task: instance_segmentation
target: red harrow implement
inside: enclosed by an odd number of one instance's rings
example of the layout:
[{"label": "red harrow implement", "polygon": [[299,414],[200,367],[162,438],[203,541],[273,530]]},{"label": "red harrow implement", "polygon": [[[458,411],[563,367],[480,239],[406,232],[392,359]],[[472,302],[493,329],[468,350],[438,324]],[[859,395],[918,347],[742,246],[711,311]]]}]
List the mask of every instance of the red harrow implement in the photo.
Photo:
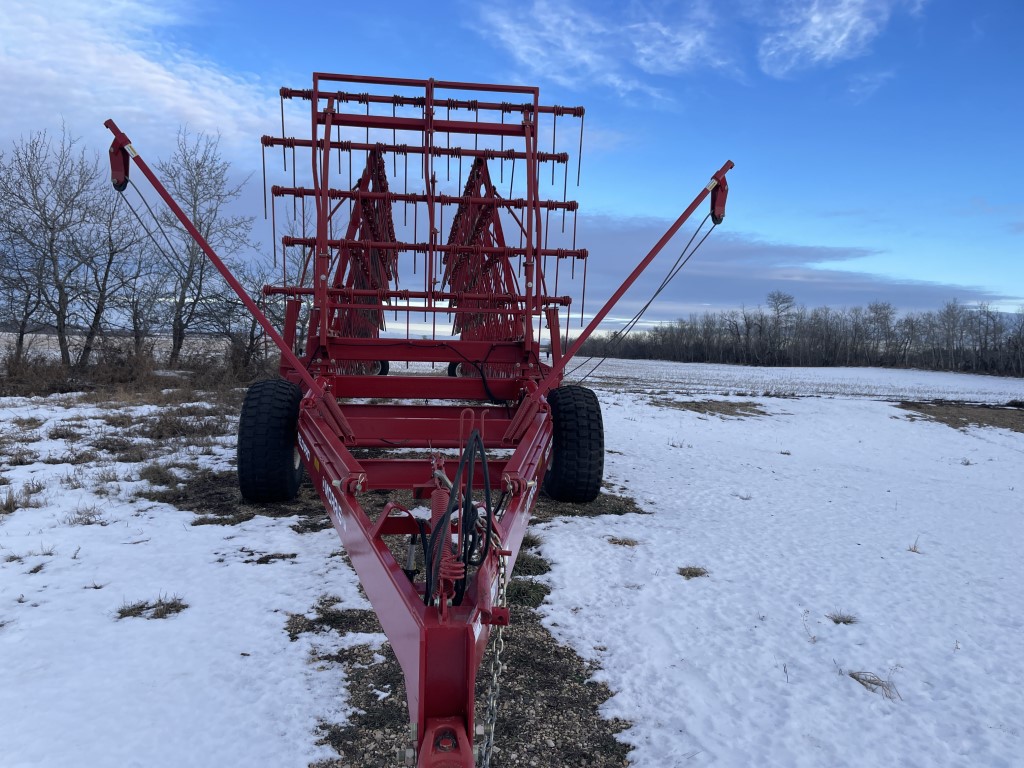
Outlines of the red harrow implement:
[{"label": "red harrow implement", "polygon": [[[318,491],[404,672],[415,745],[406,758],[422,768],[466,767],[489,764],[496,705],[492,689],[484,741],[474,745],[474,684],[492,629],[499,635],[510,619],[504,591],[540,488],[557,500],[586,503],[599,495],[603,473],[604,436],[598,400],[589,388],[561,384],[566,364],[616,303],[708,195],[715,225],[725,214],[727,161],[568,348],[562,346],[572,298],[557,295],[560,272],[586,274],[587,251],[575,245],[577,203],[567,199],[570,153],[558,151],[559,119],[578,119],[581,151],[584,108],[541,105],[538,88],[316,73],[310,90],[282,89],[282,136],[263,136],[264,155],[281,150],[290,185],[270,187],[275,232],[279,205],[290,214],[290,234],[281,238],[281,283],[264,287],[265,301],[283,301],[284,328],[279,332],[220,260],[112,120],[110,156],[114,188],[124,190],[133,160],[281,351],[281,378],[252,385],[241,410],[237,467],[243,497],[267,503],[295,497],[304,468]],[[302,138],[285,134],[285,99],[309,103],[309,120]],[[501,663],[497,657],[491,684],[497,686]]]}]

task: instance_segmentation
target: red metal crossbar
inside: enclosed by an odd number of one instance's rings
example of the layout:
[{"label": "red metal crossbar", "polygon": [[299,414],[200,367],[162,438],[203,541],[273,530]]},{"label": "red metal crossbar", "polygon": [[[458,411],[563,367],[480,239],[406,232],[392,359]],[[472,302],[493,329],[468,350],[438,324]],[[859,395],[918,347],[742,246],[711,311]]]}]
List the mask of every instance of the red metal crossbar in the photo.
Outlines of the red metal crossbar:
[{"label": "red metal crossbar", "polygon": [[[512,571],[541,482],[551,460],[553,424],[549,399],[568,361],[709,193],[716,224],[724,214],[726,162],[566,351],[561,350],[558,311],[571,301],[548,293],[542,257],[586,259],[583,249],[548,248],[545,211],[577,211],[574,201],[543,198],[540,165],[568,163],[567,153],[539,150],[540,118],[583,117],[582,107],[541,106],[537,88],[317,73],[309,90],[282,89],[282,99],[302,99],[310,104],[309,138],[283,136],[262,138],[264,147],[292,150],[292,175],[299,149],[309,153],[308,181],[273,187],[271,200],[291,196],[297,205],[313,200],[316,218],[315,234],[282,238],[285,251],[299,249],[298,265],[282,265],[282,282],[263,291],[287,299],[283,334],[274,328],[113,122],[105,123],[115,136],[110,151],[113,186],[123,191],[133,161],[281,351],[281,375],[302,388],[295,444],[403,669],[420,768],[468,768],[474,764],[474,682],[492,627],[508,623],[508,609],[499,603],[499,573]],[[453,544],[474,532],[447,515],[453,496],[464,501],[483,491],[503,494],[500,509],[487,509],[493,537],[480,562],[471,566],[452,555]],[[414,579],[392,551],[395,541],[414,541],[430,534],[437,580]],[[468,376],[371,376],[370,363],[389,360],[461,365]],[[423,190],[392,193],[386,165],[414,154],[422,164]],[[439,193],[435,162],[474,158],[464,184],[452,194]],[[377,490],[402,491],[430,506],[430,520],[419,519],[394,499],[376,510],[366,494]],[[451,333],[419,338],[407,319],[419,311],[430,317],[452,316]],[[345,188],[338,187],[330,158],[364,154],[364,171]],[[522,194],[502,196],[495,186],[490,162],[510,163],[510,186],[519,161]],[[405,313],[407,333],[396,338],[381,338],[386,313]],[[413,291],[398,285],[400,271],[420,259],[423,285]],[[446,460],[489,480],[479,487],[445,466]],[[552,358],[550,366],[540,361],[540,332],[546,324]],[[450,230],[445,243],[441,226],[447,208]],[[420,220],[427,226],[426,240],[415,236]],[[477,455],[474,445],[502,456]],[[414,208],[411,238],[407,208]],[[523,103],[501,100],[510,93]]]}]

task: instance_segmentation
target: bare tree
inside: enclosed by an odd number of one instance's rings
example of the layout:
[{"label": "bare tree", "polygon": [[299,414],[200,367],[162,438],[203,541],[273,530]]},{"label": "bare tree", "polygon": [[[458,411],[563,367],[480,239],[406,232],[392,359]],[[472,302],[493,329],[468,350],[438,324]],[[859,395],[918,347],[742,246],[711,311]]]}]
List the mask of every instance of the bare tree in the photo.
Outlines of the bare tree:
[{"label": "bare tree", "polygon": [[[157,163],[157,168],[168,190],[202,235],[223,260],[230,261],[248,245],[253,217],[231,216],[228,211],[229,204],[240,196],[245,182],[235,184],[230,177],[230,164],[222,158],[219,149],[219,136],[192,134],[185,128],[178,132],[176,147],[170,157]],[[169,210],[162,209],[158,215],[162,230],[170,241],[170,247],[162,251],[166,257],[169,288],[166,304],[171,335],[170,365],[177,365],[187,334],[199,328],[210,330],[211,320],[225,308],[222,298],[223,285],[213,266],[195,242]]]},{"label": "bare tree", "polygon": [[126,290],[120,298],[120,307],[122,316],[132,336],[132,353],[135,358],[141,357],[152,337],[159,321],[160,314],[159,305],[167,283],[159,268],[160,262],[159,251],[153,247],[151,242],[143,241],[138,248],[130,254],[125,266],[127,278]]},{"label": "bare tree", "polygon": [[[110,311],[132,301],[130,296],[124,301],[118,300],[137,285],[138,272],[142,265],[141,260],[131,256],[142,249],[144,234],[128,216],[121,196],[108,187],[95,191],[90,207],[91,219],[81,252],[85,283],[77,313],[83,332],[83,342],[76,366],[82,368],[87,366],[98,339],[104,330],[104,324],[111,324]],[[115,317],[113,323],[123,324],[122,318]]]},{"label": "bare tree", "polygon": [[4,234],[3,239],[22,265],[19,275],[29,280],[21,286],[25,292],[37,291],[39,304],[56,333],[62,365],[71,366],[70,332],[73,308],[85,289],[84,268],[88,261],[87,232],[90,222],[90,197],[94,194],[99,176],[98,164],[75,145],[79,142],[64,129],[58,142],[42,131],[14,143],[11,153],[0,168],[0,214]]},{"label": "bare tree", "polygon": [[790,341],[791,331],[791,317],[796,305],[796,300],[792,295],[781,291],[773,291],[768,294],[767,300],[769,309],[771,313],[767,323],[766,356],[766,362],[773,364],[779,364]]},{"label": "bare tree", "polygon": [[[41,295],[42,276],[41,263],[26,256],[24,252],[16,246],[4,223],[8,218],[0,209],[0,329],[14,333],[14,343],[8,361],[11,368],[18,368],[23,361],[29,335],[41,329],[38,312],[42,302]],[[4,158],[0,153],[0,173],[4,173]]]}]

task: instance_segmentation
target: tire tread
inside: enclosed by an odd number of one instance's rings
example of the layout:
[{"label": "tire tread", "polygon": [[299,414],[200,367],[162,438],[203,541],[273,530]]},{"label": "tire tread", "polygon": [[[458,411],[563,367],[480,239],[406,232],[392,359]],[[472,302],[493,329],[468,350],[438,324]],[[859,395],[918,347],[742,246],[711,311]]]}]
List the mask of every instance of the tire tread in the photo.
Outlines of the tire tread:
[{"label": "tire tread", "polygon": [[566,385],[553,390],[547,395],[553,418],[553,442],[551,462],[544,483],[544,491],[555,500],[576,503],[588,503],[598,497],[603,479],[604,459],[604,430],[599,401],[592,390],[576,385]]},{"label": "tire tread", "polygon": [[238,434],[237,461],[239,486],[243,498],[251,502],[266,502],[289,501],[296,497],[302,477],[302,465],[295,467],[294,458],[301,391],[297,385],[283,379],[272,379],[254,383],[249,389],[241,409]]}]

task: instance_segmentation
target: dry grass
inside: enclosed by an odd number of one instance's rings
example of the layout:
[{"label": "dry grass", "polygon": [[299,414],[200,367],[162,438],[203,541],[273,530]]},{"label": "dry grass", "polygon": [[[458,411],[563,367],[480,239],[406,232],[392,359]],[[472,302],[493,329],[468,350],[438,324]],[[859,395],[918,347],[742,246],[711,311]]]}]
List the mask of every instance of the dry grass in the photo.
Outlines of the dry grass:
[{"label": "dry grass", "polygon": [[103,516],[102,510],[96,505],[80,504],[75,510],[64,517],[62,521],[65,525],[74,526],[96,525],[105,526],[109,523]]},{"label": "dry grass", "polygon": [[97,460],[98,456],[95,452],[88,450],[81,451],[76,449],[66,451],[64,454],[58,455],[51,454],[42,460],[43,463],[51,465],[66,464],[76,466],[93,462]]},{"label": "dry grass", "polygon": [[901,408],[910,411],[918,417],[922,417],[939,422],[956,429],[964,429],[970,426],[993,427],[1007,429],[1024,433],[1024,411],[1012,401],[1005,406],[969,404],[959,402],[939,401],[930,402],[903,402],[899,404]]},{"label": "dry grass", "polygon": [[47,433],[47,437],[52,440],[56,440],[61,439],[71,441],[79,440],[83,435],[77,430],[69,424],[64,422],[54,425]]},{"label": "dry grass", "polygon": [[108,466],[101,469],[95,476],[95,480],[100,483],[106,483],[115,482],[119,480],[116,467]]},{"label": "dry grass", "polygon": [[39,458],[39,453],[28,448],[22,444],[11,447],[7,455],[7,462],[11,467],[18,466],[23,466],[35,463]]},{"label": "dry grass", "polygon": [[44,490],[42,484],[36,481],[29,481],[17,492],[9,484],[4,493],[0,495],[0,514],[11,514],[19,509],[42,507],[42,501],[34,497]]},{"label": "dry grass", "polygon": [[709,572],[705,568],[698,566],[684,566],[677,569],[677,574],[688,580],[709,576]]},{"label": "dry grass", "polygon": [[850,677],[872,692],[881,692],[887,699],[892,700],[902,699],[892,680],[892,675],[895,671],[894,667],[887,679],[883,679],[871,672],[856,671],[847,673]]},{"label": "dry grass", "polygon": [[534,549],[539,547],[541,543],[540,537],[531,532],[527,532],[523,537],[521,545],[521,549],[524,550]]},{"label": "dry grass", "polygon": [[37,417],[17,417],[12,420],[12,423],[20,429],[25,431],[38,429],[40,427],[45,423],[45,420]]},{"label": "dry grass", "polygon": [[41,481],[33,479],[26,482],[22,488],[22,492],[26,497],[42,493],[45,489],[44,485]]},{"label": "dry grass", "polygon": [[59,481],[61,486],[70,490],[76,490],[81,489],[84,485],[84,473],[81,466],[64,474]]},{"label": "dry grass", "polygon": [[657,407],[691,411],[706,415],[715,415],[725,418],[740,418],[766,416],[767,412],[758,404],[750,401],[681,401],[657,398],[653,398],[650,403]]},{"label": "dry grass", "polygon": [[144,480],[155,486],[162,486],[172,488],[177,486],[181,479],[166,465],[157,462],[153,462],[141,468],[138,473],[139,479]]},{"label": "dry grass", "polygon": [[126,429],[130,427],[135,423],[135,419],[131,414],[119,411],[104,413],[101,417],[105,424],[114,429]]},{"label": "dry grass", "polygon": [[810,611],[806,608],[802,613],[802,624],[809,643],[814,644],[817,642],[817,636],[811,632],[808,621],[809,621]]},{"label": "dry grass", "polygon": [[117,612],[117,619],[123,619],[133,617],[140,617],[148,619],[162,619],[167,618],[188,608],[188,604],[181,598],[177,596],[169,597],[162,595],[154,602],[144,601],[124,602]]},{"label": "dry grass", "polygon": [[127,449],[133,442],[122,435],[107,432],[99,435],[93,438],[89,443],[97,450],[109,453],[116,453]]},{"label": "dry grass", "polygon": [[536,576],[545,574],[551,569],[546,560],[536,555],[531,554],[527,552],[520,551],[515,563],[514,572],[514,576]]},{"label": "dry grass", "polygon": [[836,610],[825,614],[826,618],[830,619],[834,624],[841,625],[850,625],[858,623],[857,616]]},{"label": "dry grass", "polygon": [[187,439],[219,437],[229,431],[228,423],[222,415],[210,415],[205,410],[202,416],[197,416],[194,411],[182,413],[176,410],[161,410],[155,418],[146,419],[132,430],[133,435],[159,441],[174,439]]},{"label": "dry grass", "polygon": [[612,536],[607,539],[609,543],[614,545],[631,548],[637,546],[639,542],[633,538],[623,537],[616,537]]},{"label": "dry grass", "polygon": [[919,535],[915,540],[913,544],[907,547],[907,551],[915,553],[922,554],[922,552],[918,546],[919,539]]}]

